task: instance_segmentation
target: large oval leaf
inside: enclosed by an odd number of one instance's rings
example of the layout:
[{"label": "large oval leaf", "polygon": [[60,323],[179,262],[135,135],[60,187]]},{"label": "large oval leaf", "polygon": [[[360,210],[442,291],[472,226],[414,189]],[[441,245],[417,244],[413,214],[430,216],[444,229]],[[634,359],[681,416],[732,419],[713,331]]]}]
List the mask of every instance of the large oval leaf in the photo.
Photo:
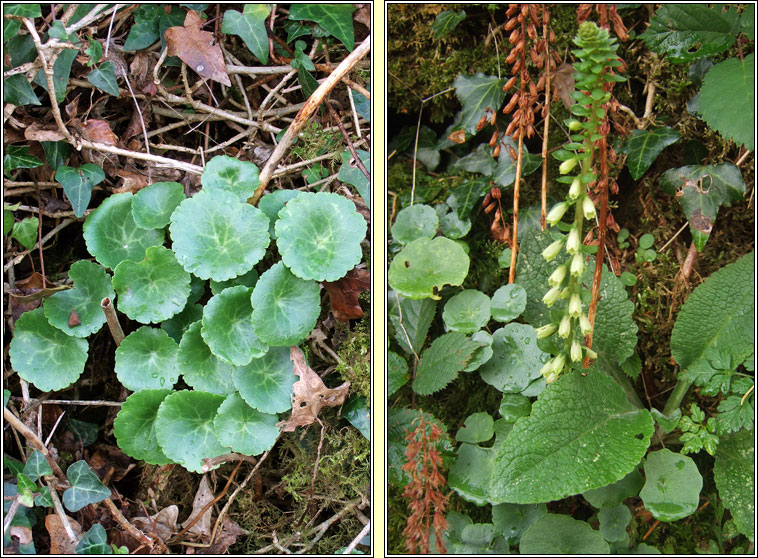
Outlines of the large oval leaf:
[{"label": "large oval leaf", "polygon": [[653,419],[647,410],[634,408],[629,402],[623,389],[602,373],[590,367],[583,375],[573,371],[547,387],[533,406],[531,415],[516,422],[510,434],[502,445],[497,448],[489,495],[492,503],[537,503],[555,500],[612,483],[622,478],[637,465],[647,449],[654,427]]},{"label": "large oval leaf", "polygon": [[303,279],[334,281],[342,277],[360,262],[362,254],[360,245],[365,236],[367,228],[366,221],[357,211],[353,202],[338,194],[304,192],[288,202],[280,212],[275,227],[277,239],[277,247],[285,264],[295,275]]},{"label": "large oval leaf", "polygon": [[62,331],[52,326],[44,316],[42,307],[23,313],[16,322],[13,339],[11,340],[9,353],[13,369],[25,380],[34,384],[40,391],[47,392],[63,389],[76,381],[84,370],[89,345],[86,340],[69,336]]},{"label": "large oval leaf", "polygon": [[137,391],[144,389],[171,389],[179,378],[179,370],[177,360],[178,347],[176,343],[164,330],[143,326],[127,336],[116,350],[115,357],[115,371],[121,383],[130,390]]},{"label": "large oval leaf", "polygon": [[145,252],[148,247],[162,245],[164,240],[164,232],[160,230],[146,230],[137,226],[132,215],[132,201],[133,195],[130,193],[114,194],[104,200],[97,209],[88,215],[83,226],[83,235],[88,249],[98,262],[108,268],[114,268],[123,260],[140,261],[145,257]]},{"label": "large oval leaf", "polygon": [[520,540],[519,549],[520,554],[545,554],[549,555],[566,554],[588,555],[595,554],[610,554],[610,547],[599,532],[591,528],[587,522],[578,520],[566,515],[548,514],[544,515],[525,531]]},{"label": "large oval leaf", "polygon": [[754,465],[755,443],[755,429],[750,429],[727,435],[721,437],[715,457],[714,472],[714,479],[724,506],[728,508],[739,531],[753,541],[755,532],[755,470]]},{"label": "large oval leaf", "polygon": [[144,324],[161,322],[182,311],[190,294],[190,276],[177,261],[172,251],[162,246],[147,248],[144,260],[137,262],[126,260],[117,265],[113,277],[113,286],[118,296],[118,310],[124,313],[132,319]]},{"label": "large oval leaf", "polygon": [[253,310],[252,317],[253,328],[259,339],[270,346],[289,346],[299,343],[309,334],[315,325],[320,312],[319,286],[316,282],[303,280],[293,275],[281,261],[262,274],[253,290],[251,298]]},{"label": "large oval leaf", "polygon": [[754,150],[755,96],[755,56],[751,53],[741,60],[735,56],[717,64],[706,74],[700,93],[698,108],[707,124],[727,138],[733,139],[737,145],[743,144],[748,150]]},{"label": "large oval leaf", "polygon": [[156,434],[156,421],[158,408],[163,401],[171,392],[170,390],[143,390],[132,394],[124,401],[113,424],[113,429],[120,449],[133,458],[155,465],[165,465],[172,462],[164,453],[159,446]]},{"label": "large oval leaf", "polygon": [[419,299],[429,297],[439,299],[435,291],[441,289],[445,284],[456,285],[461,285],[468,272],[469,266],[469,257],[458,243],[445,237],[437,237],[433,239],[420,238],[409,243],[393,259],[388,274],[388,283],[398,293],[408,298]]},{"label": "large oval leaf", "polygon": [[248,365],[236,368],[234,372],[234,382],[242,397],[248,405],[265,413],[276,413],[283,412],[291,408],[292,387],[297,379],[294,373],[294,364],[290,357],[290,347],[271,347],[265,356],[252,360]]},{"label": "large oval leaf", "polygon": [[219,441],[222,445],[230,447],[233,451],[248,455],[257,455],[270,449],[277,440],[279,433],[279,429],[276,425],[278,419],[276,415],[263,413],[248,406],[237,392],[227,397],[219,408],[214,424]]},{"label": "large oval leaf", "polygon": [[268,217],[258,209],[240,201],[236,195],[223,190],[213,191],[202,191],[181,203],[171,216],[170,233],[177,259],[184,269],[203,279],[227,280],[249,271],[263,256],[270,241],[268,232],[269,224]]},{"label": "large oval leaf", "polygon": [[192,387],[198,390],[224,395],[228,395],[236,390],[232,378],[234,367],[215,356],[201,337],[201,321],[192,323],[182,337],[179,345],[178,362],[184,381]]},{"label": "large oval leaf", "polygon": [[72,264],[69,271],[69,277],[74,283],[74,288],[56,293],[45,300],[44,305],[44,313],[50,324],[71,336],[84,338],[100,330],[106,321],[104,313],[100,305],[101,300],[106,297],[113,299],[115,295],[110,278],[104,268],[95,263],[81,260]]},{"label": "large oval leaf", "polygon": [[703,480],[694,461],[688,456],[673,452],[667,449],[663,449],[648,454],[644,466],[646,480],[645,484],[639,494],[646,508],[657,520],[669,522],[684,518],[694,513],[699,505],[699,497],[703,484]]},{"label": "large oval leaf", "polygon": [[211,298],[206,305],[203,314],[201,334],[212,353],[225,362],[239,366],[249,363],[251,359],[263,356],[269,347],[259,340],[253,329],[251,319],[252,315],[251,296],[253,289],[243,286],[229,287]]}]

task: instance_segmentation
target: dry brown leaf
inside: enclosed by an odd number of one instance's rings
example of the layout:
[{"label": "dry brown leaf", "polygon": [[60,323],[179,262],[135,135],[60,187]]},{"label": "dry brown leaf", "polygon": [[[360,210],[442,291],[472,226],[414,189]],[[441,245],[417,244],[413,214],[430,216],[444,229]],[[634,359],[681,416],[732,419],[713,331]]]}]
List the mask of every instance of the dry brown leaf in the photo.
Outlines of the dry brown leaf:
[{"label": "dry brown leaf", "polygon": [[291,359],[294,364],[294,373],[301,378],[293,384],[292,413],[288,420],[278,423],[283,432],[293,432],[296,427],[309,425],[316,421],[321,408],[325,406],[335,406],[342,405],[349,390],[350,382],[346,382],[334,389],[327,388],[321,379],[306,363],[302,351],[296,346],[291,346]]},{"label": "dry brown leaf", "polygon": [[150,179],[144,174],[124,169],[120,169],[116,171],[116,175],[123,179],[123,183],[120,187],[113,189],[113,193],[115,194],[128,192],[135,193],[144,188],[150,185]]},{"label": "dry brown leaf", "polygon": [[222,51],[219,44],[213,44],[213,36],[211,32],[201,30],[202,19],[194,10],[188,10],[183,26],[169,27],[164,34],[169,56],[177,56],[198,74],[208,79],[212,79],[227,86],[232,86],[225,68]]},{"label": "dry brown leaf", "polygon": [[[229,547],[236,543],[238,536],[247,534],[239,525],[227,516],[224,516],[221,527],[215,538],[213,545],[207,548],[198,547],[194,553],[199,554],[215,555],[217,556],[226,554]],[[256,478],[260,478],[258,475]]]},{"label": "dry brown leaf", "polygon": [[354,268],[347,273],[344,277],[335,282],[324,282],[323,284],[329,295],[330,301],[331,309],[336,319],[342,322],[346,322],[352,319],[362,318],[364,313],[358,301],[358,295],[362,292],[370,289],[371,284],[370,271],[363,269]]},{"label": "dry brown leaf", "polygon": [[353,14],[353,19],[357,22],[361,23],[370,29],[371,27],[371,8],[370,4],[357,4],[358,10]]},{"label": "dry brown leaf", "polygon": [[[118,144],[118,139],[111,129],[109,124],[105,120],[90,119],[85,122],[77,126],[83,137],[88,140],[94,142],[114,146]],[[80,122],[77,120],[71,122],[76,126]]]},{"label": "dry brown leaf", "polygon": [[[45,526],[50,537],[50,555],[65,554],[75,554],[75,549],[78,541],[71,541],[63,525],[61,518],[55,514],[48,514],[45,519]],[[81,527],[78,522],[67,516],[72,530],[77,537],[81,534]]]},{"label": "dry brown leaf", "polygon": [[11,526],[9,530],[9,535],[17,539],[20,545],[27,545],[32,542],[32,532],[29,527],[21,526]]},{"label": "dry brown leaf", "polygon": [[146,533],[155,534],[165,542],[178,531],[177,525],[178,511],[178,505],[171,505],[148,518],[143,516],[131,518],[131,521],[136,527]]},{"label": "dry brown leaf", "polygon": [[[187,520],[182,525],[183,528],[187,526],[207,504],[213,500],[215,496],[211,489],[207,479],[207,475],[203,475],[193,502],[192,512]],[[189,528],[189,532],[200,536],[200,538],[206,542],[210,541],[212,526],[212,509],[208,508],[203,514],[198,521]]]},{"label": "dry brown leaf", "polygon": [[48,281],[46,283],[46,288],[42,289],[42,275],[37,272],[33,272],[30,276],[24,279],[16,281],[13,289],[7,288],[4,290],[14,299],[14,303],[27,303],[45,297],[50,296],[54,293],[71,288],[67,286],[58,286]]},{"label": "dry brown leaf", "polygon": [[465,130],[457,130],[449,134],[448,139],[454,143],[458,144],[462,144],[466,141],[465,136]]},{"label": "dry brown leaf", "polygon": [[569,94],[574,91],[575,85],[575,81],[573,76],[574,70],[572,65],[565,62],[557,68],[552,77],[552,81],[554,89],[554,99],[559,98],[567,110],[575,103]]},{"label": "dry brown leaf", "polygon": [[64,140],[65,136],[58,130],[55,124],[50,124],[46,125],[36,122],[35,122],[28,125],[24,131],[24,135],[27,140],[38,141],[51,141],[51,142]]}]

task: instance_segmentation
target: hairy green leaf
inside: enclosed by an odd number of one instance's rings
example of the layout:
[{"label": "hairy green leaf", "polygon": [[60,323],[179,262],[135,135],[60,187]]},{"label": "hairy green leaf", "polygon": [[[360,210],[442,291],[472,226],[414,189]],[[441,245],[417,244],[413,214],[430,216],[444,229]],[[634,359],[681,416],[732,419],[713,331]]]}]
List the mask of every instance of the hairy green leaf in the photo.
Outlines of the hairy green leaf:
[{"label": "hairy green leaf", "polygon": [[479,348],[479,344],[471,340],[464,333],[452,332],[437,338],[422,355],[413,384],[413,390],[420,395],[428,395],[442,389],[455,379],[458,373],[466,366],[475,350]]},{"label": "hairy green leaf", "polygon": [[739,531],[753,541],[755,530],[755,473],[754,464],[755,442],[755,430],[748,429],[721,437],[715,457],[714,472],[714,479],[724,505],[730,512]]}]

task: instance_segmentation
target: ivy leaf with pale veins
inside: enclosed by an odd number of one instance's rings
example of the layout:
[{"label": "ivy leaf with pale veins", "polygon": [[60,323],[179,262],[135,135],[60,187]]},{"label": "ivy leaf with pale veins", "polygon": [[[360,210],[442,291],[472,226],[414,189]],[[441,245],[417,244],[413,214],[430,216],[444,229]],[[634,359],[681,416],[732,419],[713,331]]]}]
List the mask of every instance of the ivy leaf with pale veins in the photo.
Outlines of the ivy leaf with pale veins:
[{"label": "ivy leaf with pale veins", "polygon": [[291,4],[289,18],[293,20],[307,20],[315,22],[331,35],[339,39],[351,52],[354,47],[354,30],[352,17],[355,7],[351,4],[330,4],[307,3],[303,4]]},{"label": "ivy leaf with pale veins", "polygon": [[456,93],[463,106],[461,125],[471,134],[475,134],[478,122],[487,114],[485,109],[490,109],[489,115],[500,110],[506,95],[503,89],[506,80],[480,73],[473,76],[460,75],[454,82]]},{"label": "ivy leaf with pale veins", "polygon": [[446,10],[437,15],[434,22],[431,26],[435,36],[435,40],[438,40],[445,36],[454,30],[456,26],[466,18],[466,12],[462,10],[459,12]]},{"label": "ivy leaf with pale veins", "polygon": [[422,355],[413,384],[413,390],[420,395],[428,395],[442,389],[455,379],[458,373],[466,367],[474,352],[481,346],[472,340],[464,334],[459,332],[451,332],[437,338]]},{"label": "ivy leaf with pale veins", "polygon": [[362,317],[364,313],[358,301],[358,295],[362,292],[370,289],[371,283],[370,272],[365,269],[354,268],[348,272],[345,276],[335,282],[324,282],[323,284],[329,296],[330,300],[331,309],[336,319],[342,322],[346,322],[352,319],[357,319]]},{"label": "ivy leaf with pale veins", "polygon": [[665,147],[674,143],[680,138],[680,134],[675,130],[669,127],[665,126],[664,127],[654,128],[646,130],[634,130],[621,151],[622,152],[628,154],[627,163],[630,173],[635,180],[639,179],[651,165]]},{"label": "ivy leaf with pale veins", "polygon": [[263,65],[268,62],[269,46],[265,22],[270,12],[270,6],[263,4],[244,4],[243,13],[231,9],[225,12],[221,29],[223,33],[238,35],[249,49]]},{"label": "ivy leaf with pale veins", "polygon": [[214,80],[227,86],[231,86],[231,82],[225,68],[221,46],[213,43],[213,36],[211,32],[201,30],[202,18],[195,12],[191,10],[187,12],[183,26],[169,27],[164,34],[169,56],[177,56],[194,71],[203,77]]}]

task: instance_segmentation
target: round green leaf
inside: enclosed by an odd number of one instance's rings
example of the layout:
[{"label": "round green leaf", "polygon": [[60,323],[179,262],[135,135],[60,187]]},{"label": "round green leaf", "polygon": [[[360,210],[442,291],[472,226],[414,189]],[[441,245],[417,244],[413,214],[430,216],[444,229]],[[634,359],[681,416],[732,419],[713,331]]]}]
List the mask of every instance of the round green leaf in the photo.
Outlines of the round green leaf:
[{"label": "round green leaf", "polygon": [[453,239],[458,239],[464,237],[471,230],[471,222],[469,218],[461,219],[459,216],[457,211],[451,211],[442,217],[440,221],[440,226],[442,234],[447,237]]},{"label": "round green leaf", "polygon": [[479,330],[487,324],[490,318],[490,300],[488,296],[480,291],[471,289],[467,289],[450,298],[445,304],[442,316],[447,328],[452,331],[457,331],[465,333],[473,333]]},{"label": "round green leaf", "polygon": [[128,335],[116,350],[115,355],[115,371],[119,380],[124,386],[133,391],[137,391],[145,389],[171,389],[178,379],[180,373],[177,361],[178,345],[168,335],[164,330],[147,326],[143,326]]},{"label": "round green leaf", "polygon": [[608,554],[610,550],[609,546],[600,533],[592,529],[587,522],[574,519],[566,515],[560,515],[547,513],[539,519],[522,535],[519,546],[519,554],[577,554],[581,555],[600,554]]},{"label": "round green leaf", "polygon": [[627,498],[637,496],[643,485],[643,479],[640,470],[636,467],[628,474],[623,478],[613,483],[603,487],[586,491],[582,495],[592,506],[598,509],[606,507],[614,507],[620,504]]},{"label": "round green leaf", "polygon": [[34,384],[40,391],[47,392],[63,389],[77,380],[83,371],[87,359],[88,345],[86,340],[69,336],[51,325],[45,317],[42,308],[23,313],[16,322],[13,339],[11,340],[9,353],[13,369],[25,380]]},{"label": "round green leaf", "polygon": [[156,423],[158,408],[165,398],[170,394],[172,390],[154,390],[150,389],[133,393],[124,401],[113,424],[114,434],[117,440],[119,448],[132,458],[156,465],[165,465],[172,462],[163,452],[160,447],[156,435]]},{"label": "round green leaf", "polygon": [[481,330],[474,333],[471,337],[472,341],[479,343],[480,347],[474,351],[469,362],[463,370],[465,372],[470,372],[476,370],[490,359],[494,353],[492,346],[493,338],[489,333],[483,330]]},{"label": "round green leaf", "polygon": [[494,355],[478,369],[483,380],[497,389],[505,393],[518,393],[526,389],[530,382],[540,377],[540,369],[549,360],[550,355],[541,351],[537,346],[536,330],[532,326],[518,323],[511,323],[494,332],[492,347]]},{"label": "round green leaf", "polygon": [[433,238],[436,234],[439,222],[438,217],[434,209],[427,205],[421,204],[417,204],[405,208],[398,212],[394,223],[391,228],[391,232],[393,239],[402,244],[406,244],[419,238]]},{"label": "round green leaf", "polygon": [[599,530],[605,541],[614,542],[622,541],[627,535],[626,529],[633,516],[627,506],[622,503],[615,507],[606,507],[601,509],[598,514],[599,524]]},{"label": "round green leaf", "polygon": [[219,442],[223,445],[229,447],[234,451],[246,455],[258,455],[270,449],[278,439],[279,429],[276,425],[278,419],[276,415],[263,413],[248,406],[238,393],[233,393],[226,398],[219,408],[214,423]]},{"label": "round green leaf", "polygon": [[524,396],[523,394],[505,393],[502,398],[498,412],[505,421],[511,423],[515,423],[518,419],[529,415],[531,410],[531,402],[528,397]]},{"label": "round green leaf", "polygon": [[250,300],[253,289],[240,286],[227,288],[209,300],[203,312],[201,335],[214,355],[224,361],[238,366],[248,364],[251,359],[263,356],[268,349],[267,345],[261,342],[255,333],[251,322],[252,308]]},{"label": "round green leaf", "polygon": [[514,504],[506,503],[492,506],[492,516],[493,524],[498,531],[501,532],[511,546],[514,546],[518,544],[523,533],[541,517],[547,513],[546,504]]},{"label": "round green leaf", "polygon": [[410,379],[408,372],[408,363],[399,355],[392,351],[388,351],[388,357],[387,355],[388,365],[387,388],[387,395],[388,397],[392,395]]},{"label": "round green leaf", "polygon": [[277,244],[283,262],[297,277],[322,281],[335,281],[343,276],[361,261],[362,253],[360,245],[366,234],[367,226],[365,219],[357,211],[353,202],[338,194],[304,192],[288,202],[279,213],[279,219],[275,225]]},{"label": "round green leaf", "polygon": [[232,378],[234,366],[226,363],[214,355],[204,341],[201,335],[201,321],[192,323],[181,338],[177,360],[185,382],[197,390],[223,395],[228,395],[236,390]]},{"label": "round green leaf", "polygon": [[182,185],[176,182],[156,182],[136,193],[132,202],[132,215],[137,226],[146,229],[161,229],[169,224],[171,215],[178,205],[186,198]]},{"label": "round green leaf", "polygon": [[108,268],[115,268],[122,260],[141,261],[145,256],[145,252],[148,247],[162,245],[164,240],[164,234],[162,230],[146,230],[137,226],[132,216],[131,208],[133,195],[130,193],[114,194],[102,202],[98,208],[88,215],[83,226],[83,235],[88,249],[98,262]]},{"label": "round green leaf", "polygon": [[168,458],[182,465],[189,471],[202,473],[203,458],[213,458],[228,452],[218,441],[213,423],[219,407],[225,399],[221,396],[204,392],[183,390],[168,395],[157,409],[156,430],[159,445]]},{"label": "round green leaf", "polygon": [[181,203],[171,216],[170,233],[177,259],[184,269],[204,279],[227,280],[249,271],[263,256],[270,241],[268,233],[269,224],[267,216],[256,208],[239,200],[235,195],[222,190],[214,191],[202,191]]},{"label": "round green leaf", "polygon": [[493,448],[466,443],[462,443],[458,449],[455,462],[451,465],[448,475],[448,483],[462,498],[479,506],[489,503],[489,480],[492,475],[494,452]]},{"label": "round green leaf", "polygon": [[454,241],[444,237],[437,237],[433,239],[423,238],[412,241],[401,250],[393,259],[388,274],[388,282],[391,288],[405,297],[414,299],[431,298],[440,299],[435,293],[435,289],[439,290],[446,284],[461,285],[468,273],[469,265],[469,258],[462,247]]},{"label": "round green leaf", "polygon": [[251,299],[253,308],[252,319],[253,329],[260,340],[271,346],[290,346],[299,343],[312,331],[320,313],[320,302],[319,287],[317,283],[301,279],[293,275],[281,261],[262,274],[253,290]]},{"label": "round green leaf", "polygon": [[199,304],[189,303],[181,312],[162,322],[160,326],[172,339],[178,343],[181,341],[182,337],[191,324],[202,319],[203,310],[203,306]]},{"label": "round green leaf", "polygon": [[293,371],[294,367],[289,347],[271,347],[263,357],[252,360],[249,364],[235,369],[234,374],[234,384],[247,404],[264,413],[276,413],[283,412],[291,408],[292,387],[297,379]]},{"label": "round green leaf", "polygon": [[491,307],[491,311],[493,319],[500,322],[508,322],[515,319],[523,313],[526,307],[527,297],[525,289],[520,285],[514,283],[503,286],[496,290],[492,298]]},{"label": "round green leaf", "polygon": [[177,261],[172,251],[162,246],[155,246],[147,249],[143,260],[137,263],[129,260],[123,261],[116,266],[112,282],[118,297],[118,310],[124,313],[132,319],[144,324],[161,322],[182,311],[186,305],[190,290],[190,276]]},{"label": "round green leaf", "polygon": [[236,195],[240,201],[244,202],[253,195],[259,183],[259,174],[258,167],[251,162],[242,161],[226,155],[220,155],[212,158],[206,165],[201,176],[201,182],[205,191],[223,190]]},{"label": "round green leaf", "polygon": [[343,415],[366,439],[370,441],[371,431],[370,410],[367,403],[366,397],[361,396],[359,397],[353,397],[343,406]]},{"label": "round green leaf", "polygon": [[269,233],[272,239],[276,239],[275,228],[275,224],[279,217],[279,213],[288,201],[299,195],[301,192],[297,190],[277,190],[261,197],[257,207],[269,217],[270,224]]},{"label": "round green leaf", "polygon": [[478,412],[470,415],[465,419],[463,428],[459,429],[456,435],[456,441],[474,444],[490,440],[494,434],[494,421],[489,413],[483,412]]},{"label": "round green leaf", "polygon": [[647,233],[641,236],[639,240],[639,245],[640,249],[647,249],[652,247],[654,243],[654,235]]},{"label": "round green leaf", "polygon": [[253,269],[244,274],[228,280],[219,282],[211,279],[210,284],[212,294],[216,295],[225,289],[231,287],[241,285],[252,288],[256,283],[259,277],[259,276],[256,270]]},{"label": "round green leaf", "polygon": [[692,514],[696,511],[699,503],[699,497],[703,484],[703,480],[694,461],[688,456],[665,449],[648,453],[644,466],[646,482],[639,494],[647,510],[658,520],[668,522],[677,520]]},{"label": "round green leaf", "polygon": [[623,284],[627,286],[632,286],[636,284],[637,280],[636,276],[630,272],[626,271],[621,273],[620,279]]},{"label": "round green leaf", "polygon": [[[100,305],[101,300],[106,297],[115,298],[110,278],[104,268],[95,263],[84,260],[80,260],[72,264],[69,271],[69,277],[74,283],[74,288],[56,293],[46,299],[44,303],[44,313],[50,324],[71,336],[84,338],[100,330],[106,320],[105,315]],[[79,322],[77,325],[68,325],[76,323],[71,312],[75,312]]]}]

